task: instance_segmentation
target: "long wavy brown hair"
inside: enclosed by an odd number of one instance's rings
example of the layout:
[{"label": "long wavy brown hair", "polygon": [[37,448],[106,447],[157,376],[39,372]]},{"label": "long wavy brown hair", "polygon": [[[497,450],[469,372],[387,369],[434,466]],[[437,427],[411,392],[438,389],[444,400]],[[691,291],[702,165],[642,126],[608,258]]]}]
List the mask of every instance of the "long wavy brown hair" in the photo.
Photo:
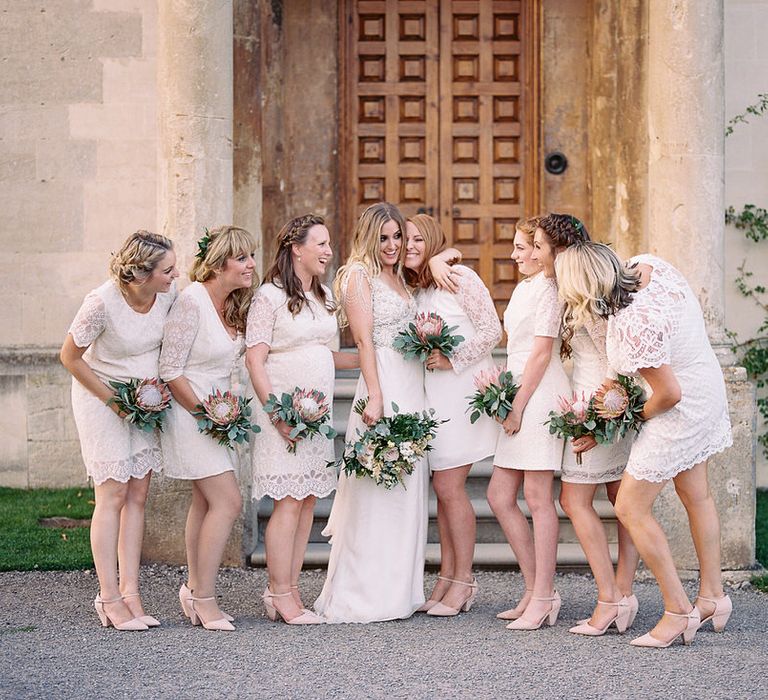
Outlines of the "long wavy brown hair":
[{"label": "long wavy brown hair", "polygon": [[424,261],[418,270],[414,270],[404,267],[404,275],[407,283],[413,287],[426,289],[434,285],[434,279],[428,263],[430,259],[445,249],[447,243],[445,234],[437,220],[426,214],[417,214],[408,219],[417,229],[425,241]]},{"label": "long wavy brown hair", "polygon": [[[293,265],[292,248],[294,244],[301,245],[305,243],[312,227],[319,225],[325,225],[324,217],[313,214],[306,214],[292,219],[285,224],[278,233],[276,241],[277,248],[272,262],[264,276],[264,283],[271,283],[285,291],[288,297],[287,307],[293,316],[297,315],[309,302],[299,278],[296,273]],[[334,312],[336,307],[332,299],[330,299],[317,276],[312,276],[311,291],[330,313]]]},{"label": "long wavy brown hair", "polygon": [[[244,229],[232,226],[223,226],[210,230],[207,235],[209,240],[204,257],[195,257],[189,276],[191,281],[204,282],[212,278],[225,267],[228,259],[246,255],[253,255],[256,247],[254,240],[250,233]],[[254,292],[259,283],[257,275],[254,271],[251,287],[234,289],[227,297],[223,306],[223,316],[226,323],[241,333],[245,332],[247,315]]]}]

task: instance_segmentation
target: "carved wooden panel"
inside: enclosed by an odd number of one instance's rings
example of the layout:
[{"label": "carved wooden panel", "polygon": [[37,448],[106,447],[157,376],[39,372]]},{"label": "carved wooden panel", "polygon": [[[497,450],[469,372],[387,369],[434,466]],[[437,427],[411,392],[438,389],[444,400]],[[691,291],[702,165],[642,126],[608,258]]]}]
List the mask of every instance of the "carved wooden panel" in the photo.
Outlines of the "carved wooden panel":
[{"label": "carved wooden panel", "polygon": [[398,205],[406,216],[433,208],[450,242],[462,249],[466,263],[476,269],[489,287],[498,309],[503,310],[517,280],[516,267],[510,260],[516,220],[538,213],[538,45],[540,2],[528,0],[345,0],[342,19],[343,113],[341,137],[343,230],[349,238],[358,214],[372,202],[386,200]]}]

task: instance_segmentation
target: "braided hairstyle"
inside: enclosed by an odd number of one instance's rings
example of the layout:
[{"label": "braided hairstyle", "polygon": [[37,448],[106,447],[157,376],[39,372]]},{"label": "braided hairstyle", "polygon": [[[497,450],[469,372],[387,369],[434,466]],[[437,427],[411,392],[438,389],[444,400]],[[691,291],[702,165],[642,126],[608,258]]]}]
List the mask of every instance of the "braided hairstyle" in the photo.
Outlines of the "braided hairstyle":
[{"label": "braided hairstyle", "polygon": [[109,265],[109,271],[112,278],[124,294],[129,284],[134,283],[143,283],[149,277],[166,254],[174,248],[171,240],[161,235],[142,230],[138,230],[128,237],[118,252],[112,254]]},{"label": "braided hairstyle", "polygon": [[[588,232],[583,223],[575,215],[551,213],[540,220],[538,226],[544,233],[547,241],[553,248],[568,248],[573,245],[591,240]],[[560,355],[563,360],[572,357],[571,343],[575,329],[569,318],[565,317],[563,325],[561,340]]]},{"label": "braided hairstyle", "polygon": [[[285,224],[278,233],[276,241],[277,248],[272,263],[264,276],[264,282],[270,282],[285,291],[288,297],[287,307],[294,317],[309,303],[301,282],[294,269],[292,253],[293,244],[301,245],[306,242],[309,232],[315,225],[325,225],[324,217],[313,214],[306,214],[292,219]],[[326,292],[319,279],[314,275],[311,284],[311,290],[316,298],[332,314],[335,310],[335,305]]]}]

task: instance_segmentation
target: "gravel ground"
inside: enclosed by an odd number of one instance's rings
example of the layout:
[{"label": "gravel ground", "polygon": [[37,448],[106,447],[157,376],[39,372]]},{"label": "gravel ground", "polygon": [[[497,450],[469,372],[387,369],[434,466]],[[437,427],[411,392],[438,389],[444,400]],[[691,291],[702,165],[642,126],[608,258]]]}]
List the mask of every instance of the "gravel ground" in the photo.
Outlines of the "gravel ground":
[{"label": "gravel ground", "polygon": [[[221,572],[219,590],[224,608],[238,619],[236,633],[215,633],[192,627],[179,611],[176,593],[185,573],[176,567],[155,566],[143,568],[142,587],[146,609],[164,622],[160,628],[141,633],[121,633],[100,627],[91,603],[98,586],[94,571],[0,573],[0,698],[236,698],[465,698],[604,698],[766,698],[768,597],[748,587],[730,591],[735,611],[724,635],[702,630],[690,648],[678,644],[667,650],[639,649],[628,646],[632,634],[619,637],[614,630],[599,639],[567,634],[568,625],[587,612],[594,595],[591,577],[576,574],[558,575],[557,586],[564,600],[557,626],[530,633],[507,631],[493,614],[510,605],[523,583],[518,573],[479,571],[480,595],[472,612],[454,618],[436,619],[418,615],[409,620],[376,624],[293,627],[267,620],[259,596],[265,584],[265,571],[231,569]],[[651,583],[639,583],[636,590],[641,605],[634,629],[640,634],[652,626],[662,609],[657,587]],[[325,572],[319,570],[302,574],[306,602],[319,592]]]}]

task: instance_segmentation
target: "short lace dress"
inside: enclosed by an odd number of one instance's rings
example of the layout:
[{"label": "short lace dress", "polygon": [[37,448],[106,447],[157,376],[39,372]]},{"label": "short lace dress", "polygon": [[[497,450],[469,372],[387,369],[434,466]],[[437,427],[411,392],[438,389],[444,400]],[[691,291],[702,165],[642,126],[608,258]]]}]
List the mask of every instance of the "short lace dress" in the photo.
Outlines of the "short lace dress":
[{"label": "short lace dress", "polygon": [[670,365],[681,388],[681,399],[677,405],[645,422],[633,444],[626,471],[636,479],[654,482],[666,481],[730,446],[732,439],[725,385],[721,368],[708,339],[701,309],[695,296],[682,274],[670,264],[654,256],[645,254],[632,258],[626,265],[645,264],[652,268],[649,284],[634,294],[632,303],[609,319],[606,345],[609,364],[614,372],[626,375],[636,374],[639,369]]},{"label": "short lace dress", "polygon": [[[252,347],[262,343],[270,347],[265,367],[276,396],[293,392],[295,388],[316,389],[324,393],[332,409],[335,372],[332,351],[338,329],[336,317],[310,292],[306,292],[309,301],[295,317],[287,307],[288,297],[284,290],[271,283],[264,283],[257,292],[249,310],[246,334],[246,347]],[[301,500],[309,496],[324,497],[330,494],[336,487],[336,471],[326,465],[334,460],[334,443],[320,434],[297,442],[295,453],[288,453],[285,442],[255,398],[254,418],[263,431],[255,438],[251,453],[253,480],[252,498],[258,499],[268,496],[278,500],[288,496]],[[326,295],[331,298],[330,290],[325,288]]]},{"label": "short lace dress", "polygon": [[[583,395],[587,399],[601,386],[609,375],[606,347],[607,319],[597,318],[588,320],[586,324],[577,329],[571,341],[573,367],[572,382],[573,391],[579,396]],[[632,435],[627,435],[622,439],[610,445],[598,445],[586,452],[582,452],[582,464],[578,464],[569,439],[566,445],[562,468],[561,480],[565,482],[592,484],[606,483],[620,480],[628,460],[632,441]]]},{"label": "short lace dress", "polygon": [[476,373],[493,368],[492,351],[501,338],[501,328],[493,302],[483,282],[473,270],[464,266],[456,266],[461,272],[458,281],[459,288],[455,294],[435,288],[420,290],[416,295],[419,312],[434,312],[440,315],[449,326],[458,326],[452,333],[465,337],[450,357],[453,370],[425,371],[424,382],[427,408],[434,409],[438,418],[449,420],[438,432],[427,458],[431,471],[439,471],[474,463],[494,454],[501,425],[483,414],[474,424],[470,423],[469,398],[475,391],[473,380]]},{"label": "short lace dress", "polygon": [[[158,359],[166,315],[176,295],[175,286],[170,292],[157,295],[154,304],[147,313],[138,313],[129,306],[115,282],[109,280],[87,295],[68,331],[78,348],[88,347],[82,358],[103,382],[158,377]],[[157,432],[144,432],[116,415],[114,411],[73,378],[72,387],[72,407],[87,473],[97,485],[109,479],[124,483],[131,478],[143,478],[148,472],[162,468],[162,457]]]},{"label": "short lace dress", "polygon": [[[163,380],[168,381],[184,376],[199,399],[204,400],[215,390],[232,391],[239,360],[244,351],[244,338],[240,333],[233,339],[221,321],[205,286],[198,282],[193,282],[181,292],[166,319],[160,362],[160,374]],[[199,432],[196,419],[180,405],[175,404],[166,421],[161,439],[166,475],[173,478],[194,480],[237,470],[238,457],[234,449],[220,445],[213,437]]]},{"label": "short lace dress", "polygon": [[550,411],[557,410],[558,397],[570,394],[570,386],[559,356],[560,344],[559,338],[563,307],[559,300],[555,281],[539,273],[520,282],[516,287],[504,314],[504,326],[507,333],[507,369],[512,372],[515,381],[519,383],[537,336],[554,338],[550,361],[540,382],[524,409],[520,430],[510,437],[502,429],[499,435],[494,462],[494,466],[524,470],[561,470],[564,440],[549,433],[547,422]]}]

